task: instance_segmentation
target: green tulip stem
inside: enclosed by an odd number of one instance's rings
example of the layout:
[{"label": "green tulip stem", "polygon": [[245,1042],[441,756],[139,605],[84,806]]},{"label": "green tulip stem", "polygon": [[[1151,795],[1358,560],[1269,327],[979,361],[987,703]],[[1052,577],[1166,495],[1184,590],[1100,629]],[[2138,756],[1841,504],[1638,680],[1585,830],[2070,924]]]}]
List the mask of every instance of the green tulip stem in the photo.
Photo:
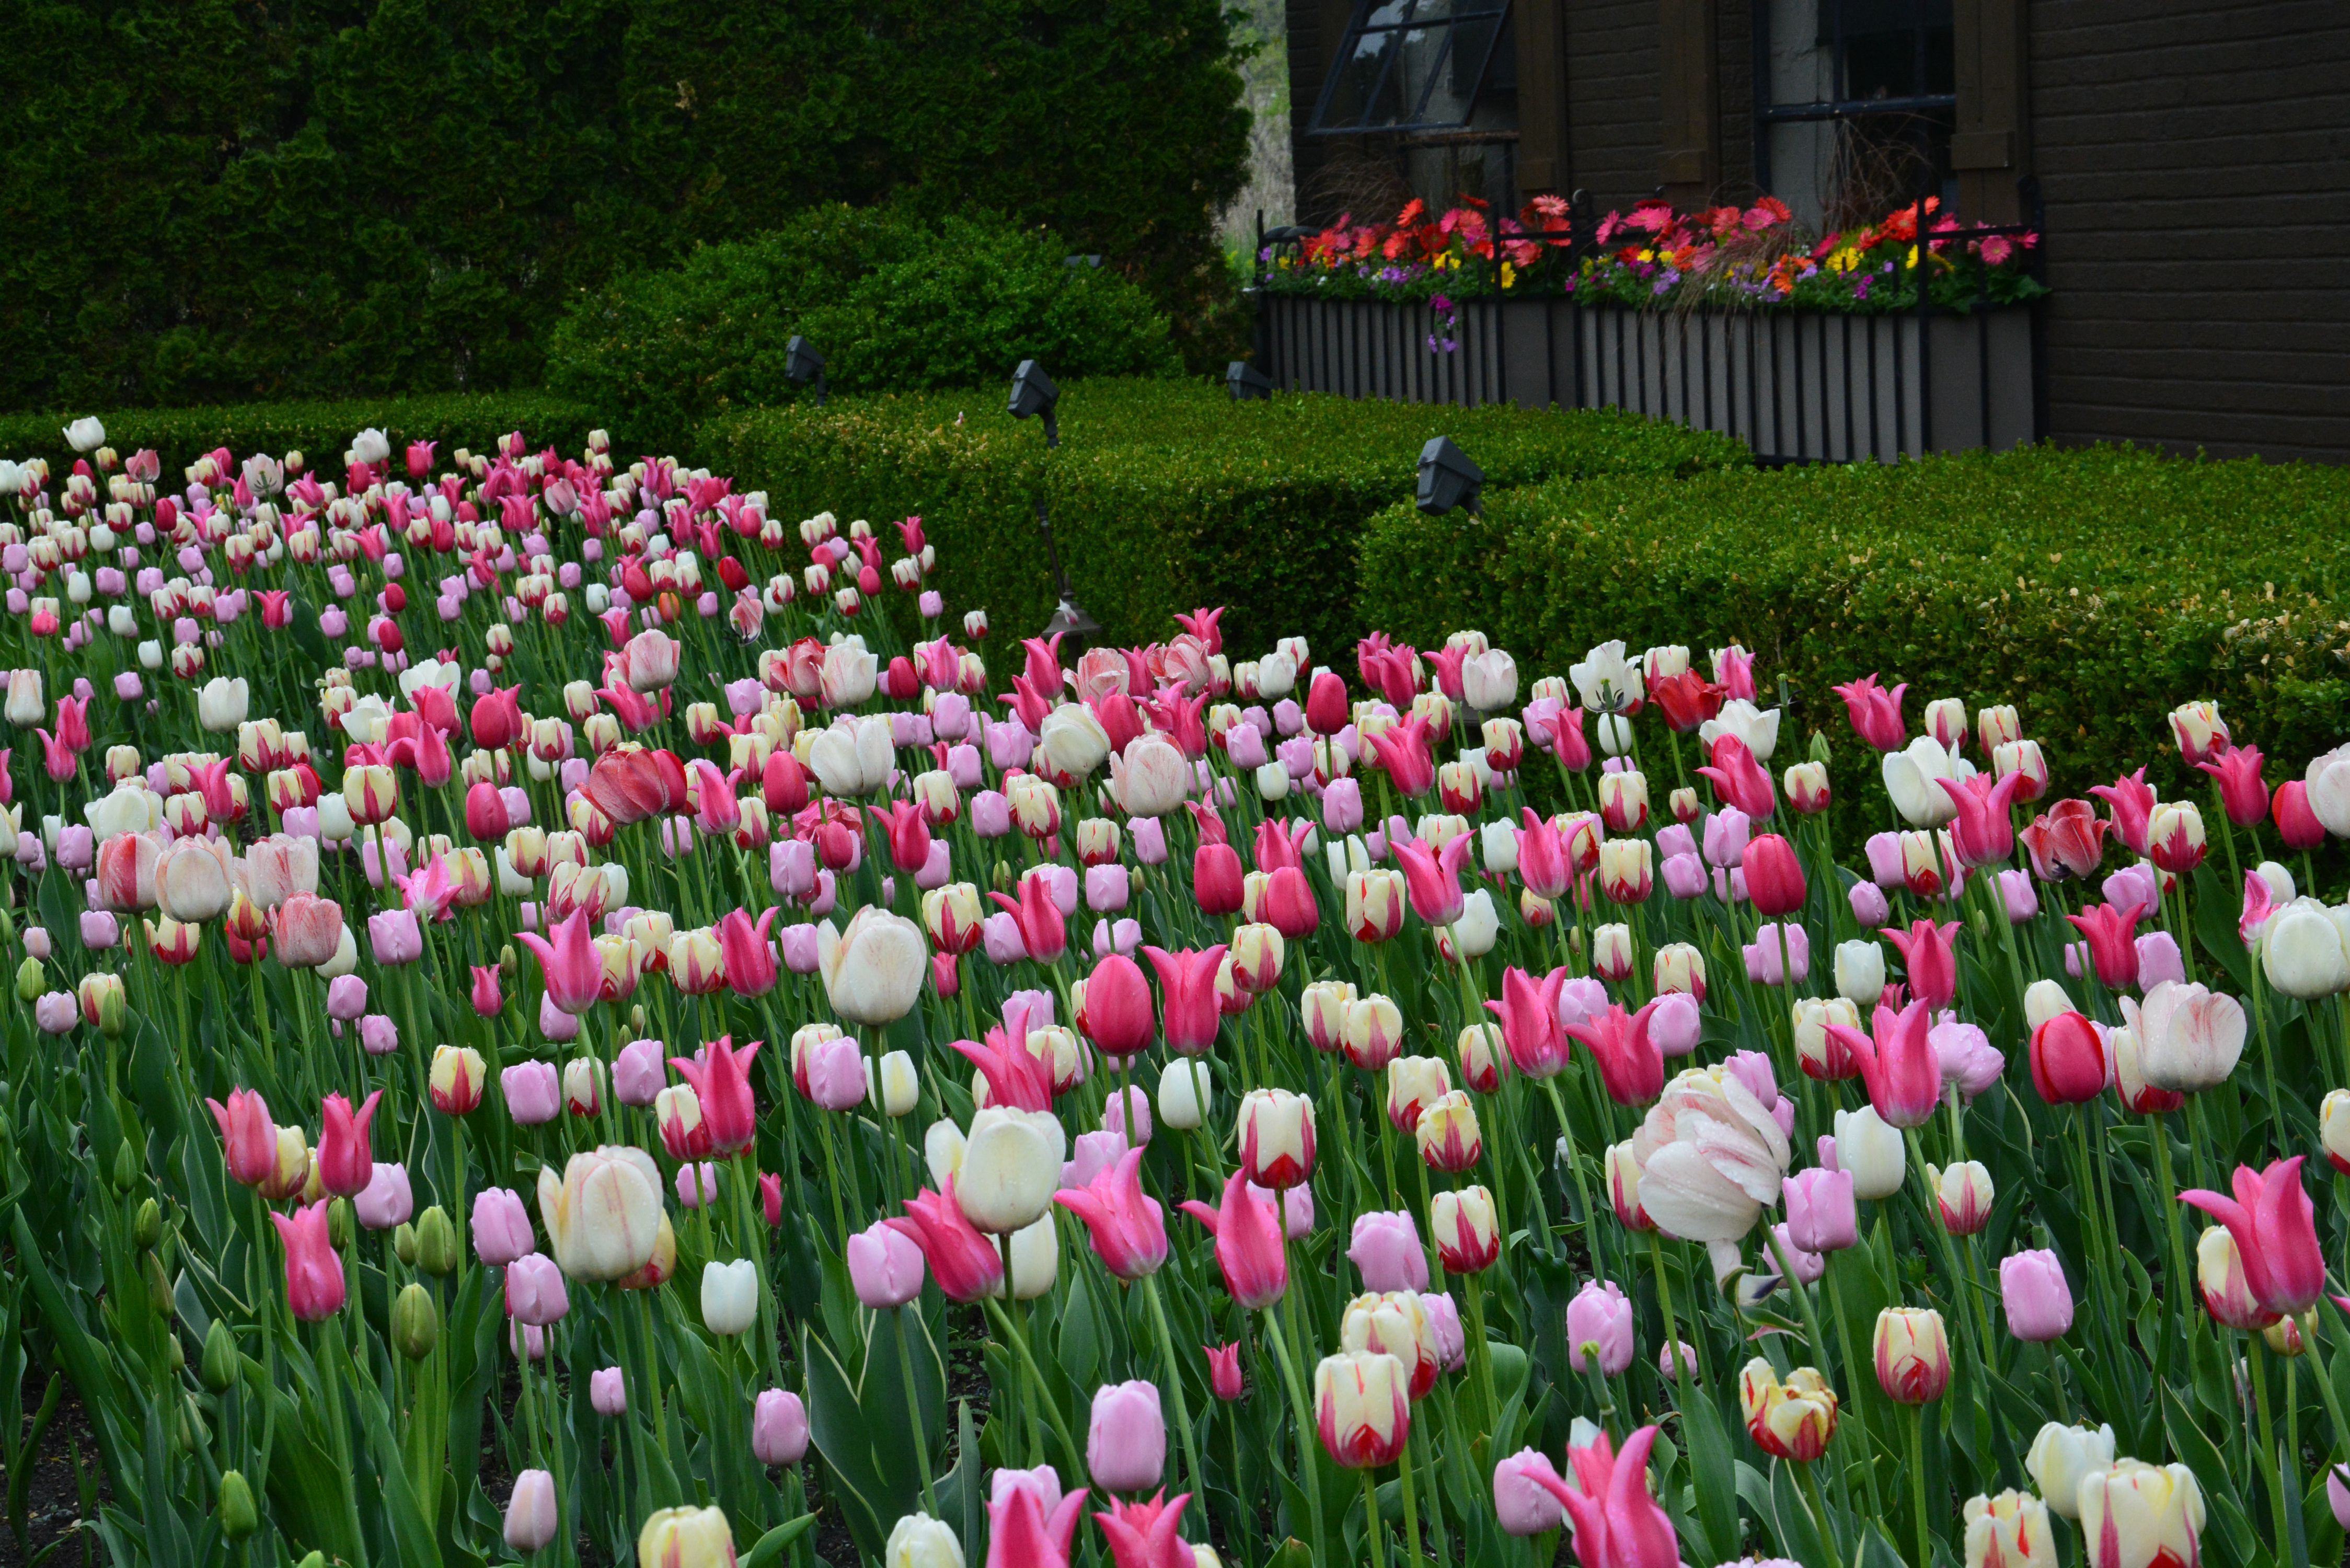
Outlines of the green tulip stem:
[{"label": "green tulip stem", "polygon": [[[1323,1552],[1326,1537],[1323,1517],[1320,1477],[1314,1456],[1317,1430],[1312,1407],[1272,1307],[1264,1309],[1264,1327],[1288,1389],[1294,1413],[1300,1469],[1297,1480],[1307,1499],[1311,1528],[1317,1559]],[[1370,1526],[1376,1542],[1378,1514],[1374,1498]],[[1370,1479],[1365,1471],[1367,1496]]]},{"label": "green tulip stem", "polygon": [[923,1417],[914,1376],[912,1353],[905,1321],[906,1308],[902,1304],[891,1310],[906,1391],[912,1438],[926,1512],[936,1518],[941,1516],[931,1464],[929,1428]]},{"label": "green tulip stem", "polygon": [[2247,1335],[2249,1367],[2253,1388],[2258,1425],[2258,1449],[2272,1500],[2274,1551],[2278,1561],[2282,1561],[2290,1551],[2287,1516],[2288,1500],[2278,1466],[2274,1426],[2268,1386],[2267,1364],[2269,1354],[2264,1334],[2257,1331]]},{"label": "green tulip stem", "polygon": [[[1608,1277],[1608,1259],[1601,1244],[1602,1231],[1592,1199],[1574,1132],[1555,1076],[1542,1079],[1544,1091],[1552,1105],[1566,1150],[1567,1165],[1584,1216],[1585,1232],[1599,1276]],[[1670,1312],[1668,1305],[1667,1315],[1669,1327]]]},{"label": "green tulip stem", "polygon": [[1861,1435],[1865,1450],[1864,1478],[1872,1518],[1883,1519],[1885,1514],[1877,1480],[1876,1460],[1878,1439],[1868,1417],[1866,1404],[1856,1397],[1862,1368],[1853,1351],[1850,1329],[1837,1276],[1840,1252],[1829,1256],[1825,1281],[1836,1329],[1839,1353],[1848,1403],[1845,1408]]},{"label": "green tulip stem", "polygon": [[1922,1434],[1925,1416],[1925,1406],[1918,1405],[1908,1408],[1908,1437],[1910,1480],[1917,1546],[1916,1562],[1923,1568],[1929,1568],[1933,1562],[1932,1544],[1927,1509]]},{"label": "green tulip stem", "polygon": [[[1044,1373],[1036,1370],[1036,1357],[1030,1352],[1026,1334],[1008,1309],[993,1298],[987,1298],[987,1312],[1013,1348],[1027,1383],[1029,1397],[1029,1449],[1044,1454],[1044,1436],[1036,1426],[1039,1417],[1051,1427],[1064,1454],[1069,1456],[1069,1474],[1085,1474],[1086,1452],[1069,1434],[1069,1425],[1060,1417],[1060,1407],[1044,1397]],[[1003,1293],[1010,1296],[1013,1281],[1009,1262],[1003,1272]],[[1011,1242],[1006,1238],[1006,1259],[1011,1253]]]},{"label": "green tulip stem", "polygon": [[1419,1444],[1415,1423],[1407,1428],[1405,1448],[1399,1465],[1404,1515],[1406,1556],[1414,1568],[1419,1568],[1424,1562],[1419,1542],[1414,1462]]},{"label": "green tulip stem", "polygon": [[1679,1398],[1686,1400],[1688,1372],[1685,1358],[1680,1355],[1677,1326],[1669,1285],[1658,1233],[1652,1230],[1648,1233],[1648,1245],[1659,1305],[1664,1322],[1666,1352],[1671,1361],[1672,1377]]},{"label": "green tulip stem", "polygon": [[1366,1535],[1369,1543],[1371,1561],[1375,1568],[1387,1568],[1384,1533],[1380,1520],[1375,1480],[1371,1470],[1367,1467],[1360,1473],[1367,1511]]},{"label": "green tulip stem", "polygon": [[1141,1285],[1166,1366],[1167,1386],[1171,1390],[1185,1467],[1187,1490],[1201,1499],[1202,1514],[1206,1509],[1206,1492],[1182,1370],[1154,1272],[1142,1277]]}]

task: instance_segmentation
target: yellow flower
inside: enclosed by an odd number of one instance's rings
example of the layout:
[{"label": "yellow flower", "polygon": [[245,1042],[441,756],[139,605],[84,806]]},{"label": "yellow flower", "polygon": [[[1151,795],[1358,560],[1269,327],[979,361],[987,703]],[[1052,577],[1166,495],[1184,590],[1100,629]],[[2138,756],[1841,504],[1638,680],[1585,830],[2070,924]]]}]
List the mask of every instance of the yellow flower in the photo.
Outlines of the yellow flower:
[{"label": "yellow flower", "polygon": [[1513,264],[1504,261],[1501,269],[1501,286],[1504,291],[1513,286],[1516,277],[1516,272]]},{"label": "yellow flower", "polygon": [[1848,272],[1859,264],[1860,254],[1856,249],[1847,246],[1839,249],[1832,254],[1825,264],[1830,270],[1839,273]]},{"label": "yellow flower", "polygon": [[1918,248],[1914,244],[1908,250],[1906,260],[1906,265],[1913,269],[1918,265]]}]

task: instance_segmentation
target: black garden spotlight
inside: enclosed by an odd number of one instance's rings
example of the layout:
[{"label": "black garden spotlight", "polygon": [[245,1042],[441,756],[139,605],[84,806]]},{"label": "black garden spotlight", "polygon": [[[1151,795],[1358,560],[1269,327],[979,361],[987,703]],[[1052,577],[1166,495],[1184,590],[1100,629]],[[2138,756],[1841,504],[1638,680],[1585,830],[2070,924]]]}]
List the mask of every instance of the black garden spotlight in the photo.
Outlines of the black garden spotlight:
[{"label": "black garden spotlight", "polygon": [[1233,401],[1270,399],[1274,389],[1274,381],[1263,371],[1243,360],[1234,360],[1229,364],[1225,378],[1229,395]]},{"label": "black garden spotlight", "polygon": [[[1047,450],[1059,446],[1055,410],[1060,393],[1039,362],[1032,358],[1021,362],[1014,372],[1007,410],[1014,419],[1038,418],[1043,424]],[[1081,640],[1099,631],[1100,628],[1078,605],[1058,555],[1045,504],[1040,495],[1036,504],[1038,523],[1046,545],[1057,597],[1056,608],[1043,635],[1071,634]]]},{"label": "black garden spotlight", "polygon": [[1442,515],[1458,506],[1477,516],[1482,513],[1480,494],[1483,472],[1446,436],[1436,436],[1424,444],[1418,464],[1417,509],[1432,516]]},{"label": "black garden spotlight", "polygon": [[816,400],[819,408],[824,407],[826,399],[825,360],[805,336],[794,335],[787,343],[785,370],[786,379],[795,385],[803,385],[813,379],[816,385]]}]

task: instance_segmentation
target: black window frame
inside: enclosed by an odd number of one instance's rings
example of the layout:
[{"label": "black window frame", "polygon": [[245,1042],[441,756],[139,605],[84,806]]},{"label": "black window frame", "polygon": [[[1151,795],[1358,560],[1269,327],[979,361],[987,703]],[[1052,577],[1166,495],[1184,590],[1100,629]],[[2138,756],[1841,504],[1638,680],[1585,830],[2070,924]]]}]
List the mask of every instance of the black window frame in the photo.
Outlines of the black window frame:
[{"label": "black window frame", "polygon": [[[1958,98],[1955,88],[1948,93],[1918,92],[1900,97],[1853,98],[1846,78],[1850,56],[1845,25],[1847,0],[1817,0],[1833,16],[1830,41],[1833,93],[1828,99],[1807,102],[1780,103],[1773,100],[1770,68],[1772,38],[1770,0],[1753,0],[1753,165],[1755,184],[1765,192],[1774,192],[1770,144],[1770,129],[1778,124],[1822,121],[1911,119],[1921,122],[1946,111],[1955,123]],[[1922,85],[1928,75],[1928,36],[1934,27],[1926,16],[1928,0],[1911,0],[1916,14],[1910,28],[1914,56],[1913,79]]]},{"label": "black window frame", "polygon": [[[1408,133],[1468,130],[1495,58],[1510,27],[1511,0],[1453,0],[1454,10],[1441,17],[1419,16],[1423,0],[1385,0],[1402,8],[1398,20],[1376,23],[1372,18],[1384,5],[1381,0],[1357,0],[1356,9],[1327,69],[1306,134],[1310,137]],[[1336,126],[1328,121],[1347,63],[1357,56],[1366,36],[1440,30],[1445,35],[1408,118],[1377,121],[1362,119]],[[1455,42],[1463,25],[1492,22],[1461,119],[1430,120],[1425,118],[1430,96],[1451,65]],[[1377,78],[1363,98],[1365,116],[1374,111],[1387,91],[1402,48],[1399,42],[1384,52]]]}]

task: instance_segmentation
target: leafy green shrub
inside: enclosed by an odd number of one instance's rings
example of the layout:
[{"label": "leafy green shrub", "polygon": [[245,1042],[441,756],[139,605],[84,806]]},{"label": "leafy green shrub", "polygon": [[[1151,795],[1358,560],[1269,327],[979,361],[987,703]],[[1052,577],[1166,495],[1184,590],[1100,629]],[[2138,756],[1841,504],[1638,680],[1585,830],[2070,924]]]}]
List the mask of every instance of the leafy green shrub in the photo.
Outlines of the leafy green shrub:
[{"label": "leafy green shrub", "polygon": [[439,441],[443,453],[458,444],[486,451],[496,436],[519,429],[534,449],[551,444],[576,454],[598,421],[594,410],[554,398],[529,393],[466,394],[324,402],[256,403],[170,409],[77,410],[71,414],[13,414],[0,417],[0,456],[14,460],[45,455],[60,472],[74,457],[61,430],[76,415],[96,411],[107,431],[107,443],[122,454],[151,447],[161,454],[167,486],[196,456],[225,445],[240,459],[259,451],[276,454],[296,450],[331,468],[359,429],[381,428],[397,450],[411,441]]},{"label": "leafy green shrub", "polygon": [[825,357],[830,389],[846,393],[974,386],[1004,380],[1021,358],[1035,357],[1067,375],[1172,374],[1180,369],[1166,322],[1141,290],[1112,270],[1066,265],[1071,247],[1055,234],[985,215],[928,217],[901,203],[878,208],[821,207],[756,240],[701,247],[677,268],[628,274],[575,306],[550,335],[549,388],[607,412],[631,440],[672,443],[702,420],[741,409],[786,403],[802,394],[785,376],[789,338],[804,333]]},{"label": "leafy green shrub", "polygon": [[1222,0],[873,0],[854,7],[764,0],[380,0],[365,5],[256,5],[232,0],[36,0],[0,8],[0,53],[16,69],[0,106],[0,408],[152,405],[537,385],[547,332],[568,302],[623,269],[672,265],[698,244],[775,230],[818,202],[876,202],[901,191],[936,209],[984,207],[1055,228],[1075,251],[1099,252],[1185,326],[1230,317],[1234,296],[1213,245],[1213,217],[1241,188],[1250,130]]},{"label": "leafy green shrub", "polygon": [[[1336,656],[1364,627],[1355,602],[1357,530],[1367,516],[1413,493],[1419,447],[1435,433],[1449,433],[1486,471],[1489,497],[1509,485],[1617,474],[1684,474],[1747,464],[1745,448],[1726,438],[1613,413],[1530,412],[1504,406],[1468,410],[1305,395],[1235,404],[1214,384],[1123,379],[1066,384],[1057,414],[1064,445],[1046,452],[1041,431],[1007,418],[1003,389],[844,400],[821,412],[806,402],[711,421],[695,443],[703,462],[769,493],[779,516],[832,510],[843,518],[921,515],[938,547],[944,588],[955,607],[983,605],[1005,633],[1028,634],[1053,610],[1050,573],[1033,513],[1040,498],[1049,505],[1056,542],[1080,602],[1118,642],[1145,642],[1169,636],[1174,611],[1225,604],[1227,638],[1253,651],[1288,633],[1306,635],[1320,656]],[[1436,528],[1464,526],[1459,514]]]},{"label": "leafy green shrub", "polygon": [[[2106,780],[2117,761],[2154,759],[2168,796],[2183,787],[2165,717],[2180,701],[2216,699],[2240,737],[2294,763],[2339,742],[2350,683],[2343,588],[2350,580],[2350,473],[2314,466],[2173,460],[2126,448],[2038,449],[1900,463],[1706,475],[1678,485],[1638,480],[1529,488],[1496,497],[1482,526],[1388,508],[1364,527],[1358,605],[1365,622],[1424,644],[1462,626],[1480,628],[1534,672],[1561,672],[1597,642],[1752,647],[1766,685],[1783,678],[1793,708],[1783,736],[1822,729],[1843,753],[1855,745],[1833,685],[1877,670],[1887,683],[1908,680],[1912,724],[1929,698],[2014,703],[2064,791]],[[1836,787],[1855,784],[1849,762]]]}]

